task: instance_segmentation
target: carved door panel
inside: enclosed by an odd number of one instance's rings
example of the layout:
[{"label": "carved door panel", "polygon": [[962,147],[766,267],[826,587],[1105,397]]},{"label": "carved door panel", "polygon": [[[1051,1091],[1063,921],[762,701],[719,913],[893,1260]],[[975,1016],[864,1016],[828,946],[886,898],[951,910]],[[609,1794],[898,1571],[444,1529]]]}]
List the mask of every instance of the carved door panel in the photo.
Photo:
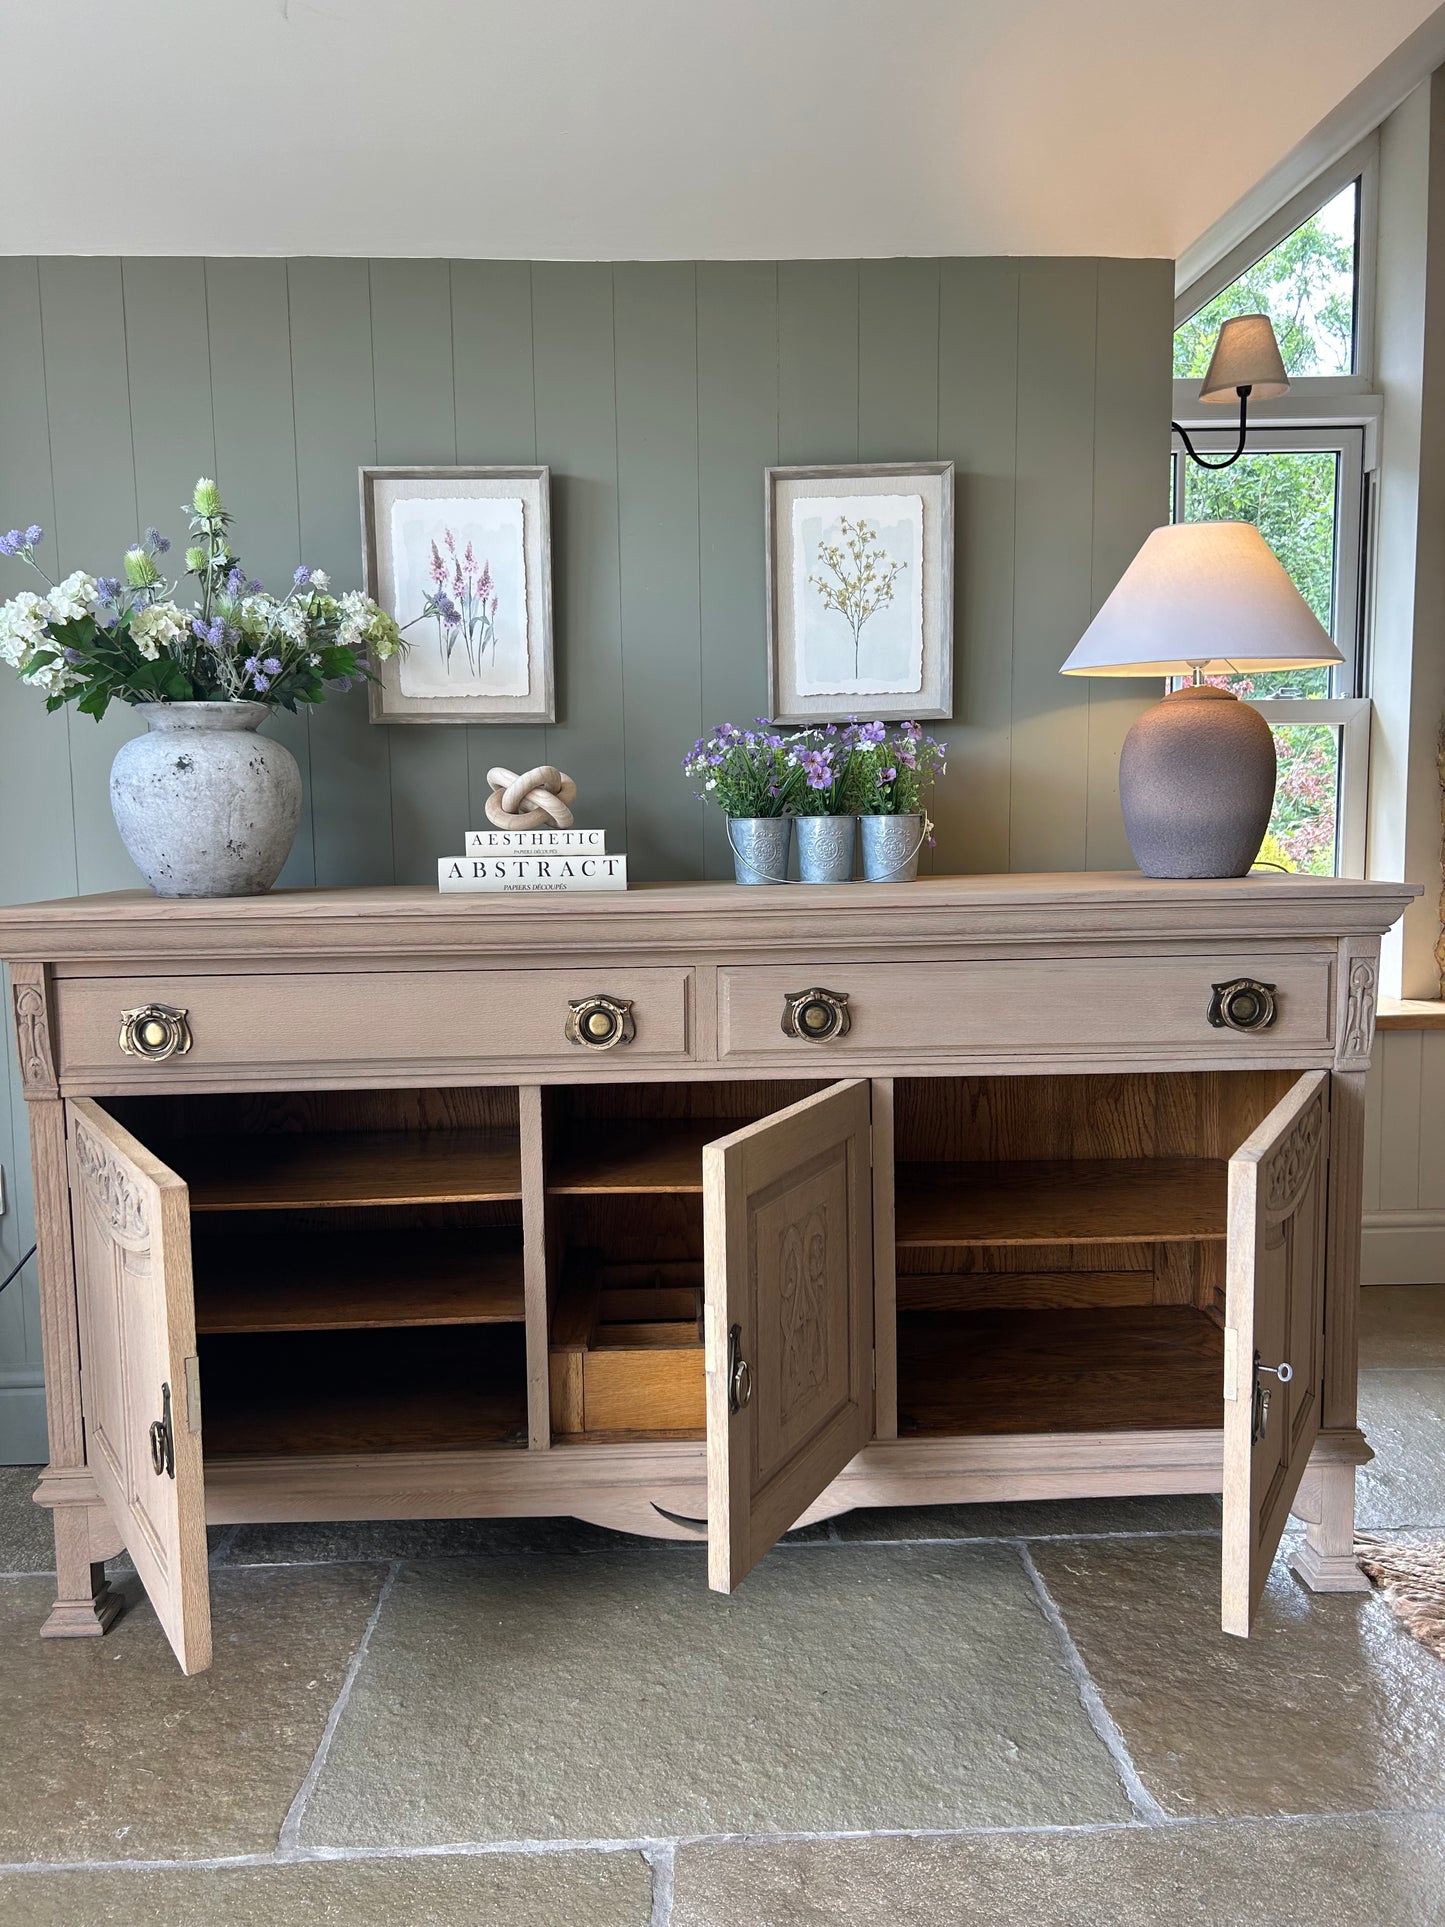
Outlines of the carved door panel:
[{"label": "carved door panel", "polygon": [[1329,1078],[1323,1071],[1304,1075],[1229,1162],[1229,1183],[1225,1363],[1222,1623],[1225,1631],[1246,1636],[1320,1426],[1324,1365],[1325,1240],[1329,1133]]},{"label": "carved door panel", "polygon": [[203,1477],[187,1186],[96,1103],[77,1098],[66,1103],[87,1464],[185,1673],[209,1667],[211,1647]]},{"label": "carved door panel", "polygon": [[704,1160],[709,1584],[728,1593],[871,1437],[873,1414],[873,1285],[869,1084],[849,1080],[705,1147]]}]

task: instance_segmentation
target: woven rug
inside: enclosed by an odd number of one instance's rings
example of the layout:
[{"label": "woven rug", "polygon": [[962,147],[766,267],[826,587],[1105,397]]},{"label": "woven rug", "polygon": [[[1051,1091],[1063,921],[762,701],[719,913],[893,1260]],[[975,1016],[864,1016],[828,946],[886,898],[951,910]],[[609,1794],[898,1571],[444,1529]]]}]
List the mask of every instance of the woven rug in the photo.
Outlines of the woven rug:
[{"label": "woven rug", "polygon": [[1389,1539],[1360,1536],[1356,1541],[1356,1556],[1362,1569],[1382,1593],[1402,1626],[1436,1655],[1445,1661],[1445,1539]]}]

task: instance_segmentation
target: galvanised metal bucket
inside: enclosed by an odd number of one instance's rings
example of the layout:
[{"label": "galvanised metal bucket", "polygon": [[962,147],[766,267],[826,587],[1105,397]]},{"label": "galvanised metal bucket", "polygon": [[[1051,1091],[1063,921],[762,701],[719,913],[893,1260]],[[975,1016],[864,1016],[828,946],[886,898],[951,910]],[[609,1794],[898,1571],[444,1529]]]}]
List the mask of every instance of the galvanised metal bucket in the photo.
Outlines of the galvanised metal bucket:
[{"label": "galvanised metal bucket", "polygon": [[807,815],[796,818],[801,881],[808,883],[834,883],[851,881],[853,871],[858,818],[852,815]]},{"label": "galvanised metal bucket", "polygon": [[870,881],[911,881],[916,879],[919,853],[924,839],[924,821],[921,814],[903,815],[865,815],[861,820],[864,879]]},{"label": "galvanised metal bucket", "polygon": [[727,833],[734,857],[736,882],[747,885],[782,884],[787,883],[792,824],[792,819],[785,816],[726,819]]}]

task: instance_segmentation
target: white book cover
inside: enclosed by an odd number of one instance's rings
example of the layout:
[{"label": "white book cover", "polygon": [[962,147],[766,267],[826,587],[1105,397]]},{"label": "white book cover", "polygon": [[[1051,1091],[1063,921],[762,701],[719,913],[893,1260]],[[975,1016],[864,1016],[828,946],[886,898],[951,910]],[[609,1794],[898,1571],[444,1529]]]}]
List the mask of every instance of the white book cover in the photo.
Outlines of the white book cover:
[{"label": "white book cover", "polygon": [[565,852],[541,856],[469,856],[438,859],[438,888],[443,893],[554,893],[623,890],[627,888],[626,856],[597,855],[589,852]]},{"label": "white book cover", "polygon": [[548,827],[534,830],[468,830],[465,834],[465,854],[469,857],[501,855],[537,855],[561,852],[585,852],[599,855],[605,853],[605,832],[600,829],[571,828],[564,830]]}]

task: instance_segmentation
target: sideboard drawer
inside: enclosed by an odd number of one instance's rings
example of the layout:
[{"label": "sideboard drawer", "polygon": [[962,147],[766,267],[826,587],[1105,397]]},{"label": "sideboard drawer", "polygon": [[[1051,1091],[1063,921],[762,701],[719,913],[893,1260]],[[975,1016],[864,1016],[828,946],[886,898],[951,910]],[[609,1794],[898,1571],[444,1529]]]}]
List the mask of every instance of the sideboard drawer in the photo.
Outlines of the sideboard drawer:
[{"label": "sideboard drawer", "polygon": [[[842,964],[722,968],[718,974],[718,1054],[721,1062],[880,1062],[886,1058],[983,1057],[1031,1049],[1067,1057],[1116,1048],[1270,1055],[1285,1049],[1326,1051],[1331,1043],[1333,964],[1329,955],[1228,953],[1211,956]],[[1272,987],[1273,1018],[1265,1028],[1243,1032],[1210,1022],[1215,986],[1246,978]],[[846,1002],[846,1028],[823,1013],[818,1037],[801,1036],[796,1018],[785,1028],[789,999],[815,988]]]},{"label": "sideboard drawer", "polygon": [[[462,970],[254,975],[131,976],[63,979],[57,987],[61,1077],[73,1087],[94,1081],[98,1089],[200,1079],[221,1071],[236,1079],[274,1082],[278,1075],[342,1078],[357,1083],[413,1071],[432,1080],[491,1067],[565,1067],[569,1073],[618,1072],[639,1061],[652,1068],[692,1061],[691,969],[626,967],[619,969]],[[120,1039],[127,1014],[151,1008],[185,1013],[179,1040],[163,1013],[152,1035],[158,1055],[149,1061],[133,1020],[129,1051]],[[575,1036],[595,1001],[605,1008],[593,1021],[597,1042]]]}]

